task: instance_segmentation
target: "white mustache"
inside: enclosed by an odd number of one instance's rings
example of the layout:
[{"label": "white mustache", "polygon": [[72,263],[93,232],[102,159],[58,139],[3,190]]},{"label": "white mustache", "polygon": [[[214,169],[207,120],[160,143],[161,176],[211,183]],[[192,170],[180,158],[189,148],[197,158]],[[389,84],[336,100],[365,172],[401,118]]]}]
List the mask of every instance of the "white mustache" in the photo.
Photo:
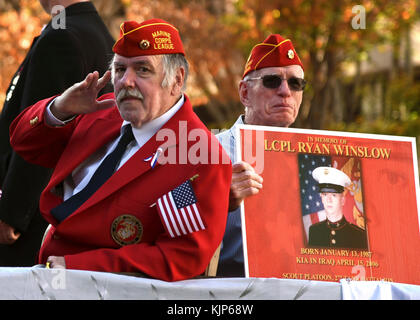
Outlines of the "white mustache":
[{"label": "white mustache", "polygon": [[124,88],[120,90],[116,98],[118,104],[122,99],[129,97],[139,98],[139,99],[143,100],[143,96],[141,92],[137,89],[128,88]]}]

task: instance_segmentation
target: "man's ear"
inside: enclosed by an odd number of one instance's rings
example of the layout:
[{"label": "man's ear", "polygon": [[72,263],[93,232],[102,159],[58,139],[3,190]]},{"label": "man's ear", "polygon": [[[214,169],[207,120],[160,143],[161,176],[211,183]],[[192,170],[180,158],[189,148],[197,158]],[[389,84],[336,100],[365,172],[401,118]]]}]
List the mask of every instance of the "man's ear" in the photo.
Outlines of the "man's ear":
[{"label": "man's ear", "polygon": [[239,95],[241,103],[246,107],[248,107],[249,103],[249,94],[248,85],[247,81],[243,81],[243,79],[239,84]]},{"label": "man's ear", "polygon": [[184,87],[185,72],[184,68],[181,67],[176,70],[175,80],[172,86],[171,94],[175,96],[179,96],[182,91],[183,85]]}]

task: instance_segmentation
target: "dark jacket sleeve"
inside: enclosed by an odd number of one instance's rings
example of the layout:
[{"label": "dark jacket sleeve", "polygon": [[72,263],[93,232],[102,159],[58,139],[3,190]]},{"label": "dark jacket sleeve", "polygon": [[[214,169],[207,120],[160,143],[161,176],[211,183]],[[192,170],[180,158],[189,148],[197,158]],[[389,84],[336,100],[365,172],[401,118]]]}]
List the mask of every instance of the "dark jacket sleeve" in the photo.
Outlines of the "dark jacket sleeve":
[{"label": "dark jacket sleeve", "polygon": [[76,82],[83,80],[87,72],[83,51],[79,42],[70,31],[53,29],[38,41],[36,49],[33,53],[28,68],[28,73],[25,80],[24,91],[22,97],[22,109],[33,104],[42,99],[61,93]]},{"label": "dark jacket sleeve", "polygon": [[[26,75],[24,80],[24,87],[21,98],[20,106],[16,106],[22,111],[27,107],[42,99],[62,92],[73,84],[82,80],[86,75],[86,67],[83,57],[84,53],[77,39],[67,30],[52,30],[51,30],[40,38],[28,62]],[[0,202],[0,219],[22,232],[26,230],[32,217],[37,211],[40,194],[48,182],[52,170],[37,166],[26,162],[10,148],[10,154],[8,158],[8,167],[1,186],[3,192]]]}]

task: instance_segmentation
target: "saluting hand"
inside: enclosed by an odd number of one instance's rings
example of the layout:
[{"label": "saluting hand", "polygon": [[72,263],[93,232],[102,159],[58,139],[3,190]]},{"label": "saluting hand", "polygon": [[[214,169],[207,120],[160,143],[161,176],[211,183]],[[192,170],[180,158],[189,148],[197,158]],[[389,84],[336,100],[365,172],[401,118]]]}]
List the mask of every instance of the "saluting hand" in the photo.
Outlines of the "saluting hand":
[{"label": "saluting hand", "polygon": [[89,73],[83,81],[75,84],[66,90],[63,94],[56,98],[56,99],[51,107],[51,111],[55,117],[63,121],[76,115],[89,113],[111,107],[115,105],[115,101],[112,99],[108,99],[100,101],[96,100],[99,92],[109,81],[111,77],[111,72],[106,70],[105,74],[99,79],[99,73],[96,71],[92,73]]},{"label": "saluting hand", "polygon": [[252,195],[258,194],[262,186],[263,178],[255,172],[254,168],[249,164],[245,162],[239,162],[232,165],[232,180],[230,189],[229,200],[229,211],[232,211],[239,207],[239,206],[244,199]]}]

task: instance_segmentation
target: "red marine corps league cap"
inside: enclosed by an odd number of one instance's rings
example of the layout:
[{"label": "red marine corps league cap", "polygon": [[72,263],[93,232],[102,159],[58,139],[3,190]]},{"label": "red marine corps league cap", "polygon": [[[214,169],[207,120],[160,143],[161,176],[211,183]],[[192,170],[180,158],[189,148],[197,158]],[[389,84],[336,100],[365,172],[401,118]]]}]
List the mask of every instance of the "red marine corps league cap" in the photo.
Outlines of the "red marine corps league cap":
[{"label": "red marine corps league cap", "polygon": [[244,73],[242,78],[244,78],[249,72],[260,69],[270,67],[281,67],[291,65],[299,65],[304,69],[301,61],[296,52],[290,39],[285,39],[281,36],[277,34],[272,34],[265,39],[263,43],[260,43],[254,46],[246,64]]},{"label": "red marine corps league cap", "polygon": [[173,54],[178,53],[185,54],[181,39],[177,29],[166,21],[159,19],[152,19],[140,23],[140,24],[134,21],[129,21],[123,22],[120,26],[120,36],[113,47],[113,52],[126,57],[130,57],[148,55]]}]

